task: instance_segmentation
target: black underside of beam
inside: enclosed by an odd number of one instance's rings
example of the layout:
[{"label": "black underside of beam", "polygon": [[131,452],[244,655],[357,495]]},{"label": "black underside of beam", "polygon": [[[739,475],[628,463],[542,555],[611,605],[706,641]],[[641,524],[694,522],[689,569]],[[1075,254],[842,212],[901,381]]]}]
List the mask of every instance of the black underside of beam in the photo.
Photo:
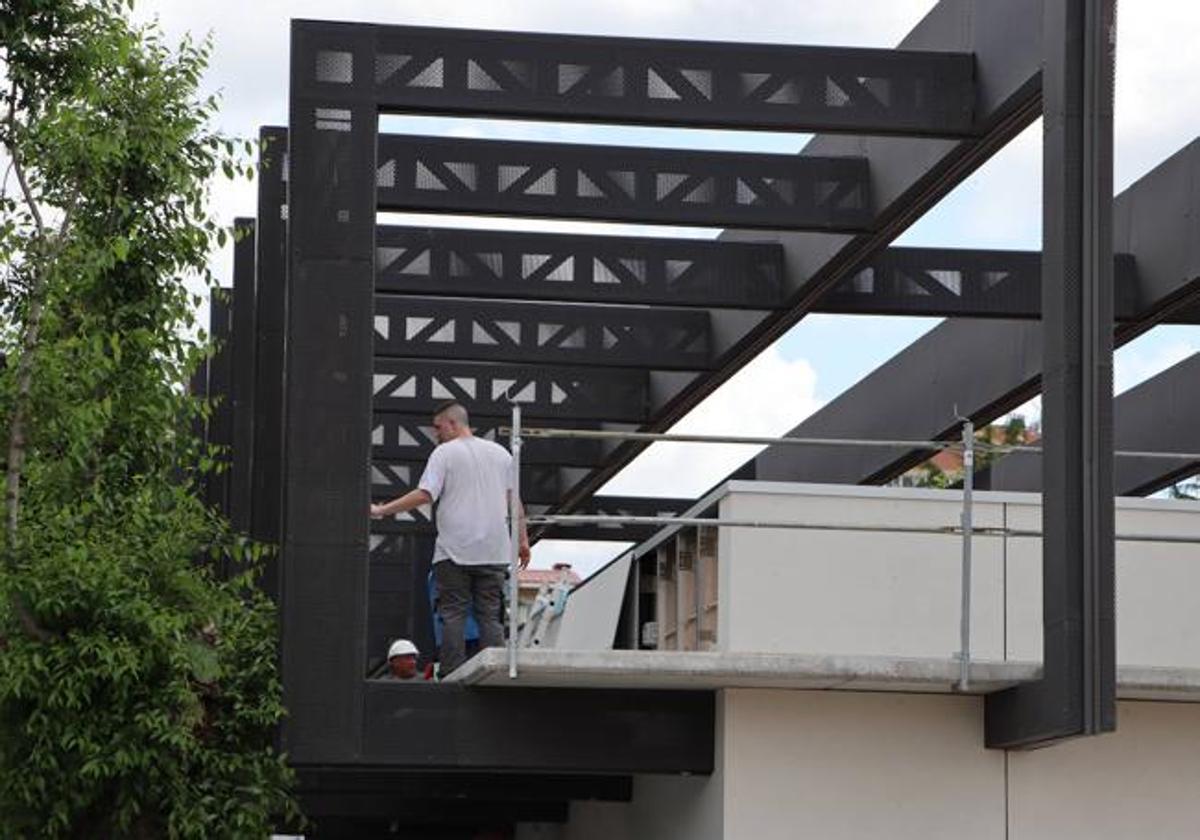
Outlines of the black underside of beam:
[{"label": "black underside of beam", "polygon": [[629,802],[632,797],[632,779],[629,775],[567,774],[512,772],[496,771],[492,772],[424,769],[417,770],[374,766],[296,766],[298,795],[303,796],[313,793],[334,794],[338,793],[389,794],[399,800],[472,800],[484,802],[558,802],[575,799],[617,802]]},{"label": "black underside of beam", "polygon": [[[1200,353],[1194,355],[1114,398],[1114,447],[1117,451],[1194,452],[1200,449],[1200,390],[1195,387],[1200,380]],[[1114,490],[1119,496],[1138,496],[1151,494],[1200,471],[1200,462],[1117,456],[1114,465]],[[1042,488],[1041,458],[1037,453],[1013,453],[999,459],[984,473],[977,477],[977,485],[983,490],[1040,492]]]},{"label": "black underside of beam", "polygon": [[[569,813],[567,802],[523,802],[513,803],[435,800],[408,800],[392,798],[384,794],[327,794],[315,793],[300,797],[302,808],[317,814],[303,836],[321,840],[393,840],[397,837],[418,837],[422,840],[475,840],[481,836],[508,837],[517,823],[565,823]],[[395,812],[395,816],[342,816],[347,813],[373,813],[380,810]]]},{"label": "black underside of beam", "polygon": [[[465,115],[480,115],[724,128],[959,136],[971,133],[974,101],[974,64],[971,55],[882,49],[795,46],[535,34],[412,27],[357,26],[355,36],[377,44],[374,95],[384,110]],[[333,55],[325,59],[324,80],[343,80],[348,69]]]},{"label": "black underside of beam", "polygon": [[807,156],[473,140],[381,134],[378,143],[378,206],[380,210],[447,212],[709,226],[862,232],[871,224],[870,178],[867,160],[853,157],[822,158]]},{"label": "black underside of beam", "polygon": [[715,699],[713,692],[568,689],[468,689],[446,684],[407,685],[386,681],[367,682],[363,763],[418,769],[496,770],[559,773],[623,774],[630,773],[712,773],[714,757]]},{"label": "black underside of beam", "polygon": [[314,837],[341,836],[335,832],[358,830],[353,836],[394,836],[401,828],[497,827],[522,822],[565,822],[569,800],[628,802],[632,797],[632,777],[627,775],[570,774],[454,771],[422,769],[418,771],[375,767],[297,767],[297,794],[304,814],[314,824],[307,833]]}]

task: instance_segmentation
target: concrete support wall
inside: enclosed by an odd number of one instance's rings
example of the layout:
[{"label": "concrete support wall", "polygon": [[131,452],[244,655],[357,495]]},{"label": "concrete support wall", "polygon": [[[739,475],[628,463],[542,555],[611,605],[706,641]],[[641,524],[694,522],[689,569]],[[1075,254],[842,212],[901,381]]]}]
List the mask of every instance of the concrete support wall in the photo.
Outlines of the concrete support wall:
[{"label": "concrete support wall", "polygon": [[1193,840],[1200,815],[1200,705],[1151,702],[1119,703],[1119,728],[1115,734],[1079,740],[1037,751],[1008,753],[984,748],[981,739],[983,699],[963,696],[733,689],[724,691],[720,710],[717,771],[710,777],[640,777],[635,780],[633,803],[574,803],[569,822],[553,840],[706,840],[746,838],[777,840],[811,837],[833,840],[884,837],[894,840],[1059,840],[1063,838]]}]

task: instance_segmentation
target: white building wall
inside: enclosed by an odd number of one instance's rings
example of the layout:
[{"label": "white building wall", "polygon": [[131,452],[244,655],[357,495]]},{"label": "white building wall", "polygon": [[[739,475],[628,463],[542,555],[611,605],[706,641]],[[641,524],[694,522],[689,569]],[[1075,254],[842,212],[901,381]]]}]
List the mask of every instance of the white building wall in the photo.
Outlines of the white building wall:
[{"label": "white building wall", "polygon": [[1200,836],[1200,704],[1124,702],[1118,704],[1118,731],[1109,735],[1077,740],[1050,748],[1009,754],[1009,819],[1011,840],[1060,840],[1064,838],[1087,838],[1091,840],[1126,840],[1130,838],[1153,838],[1157,840],[1192,840]]},{"label": "white building wall", "polygon": [[[961,536],[886,532],[887,526],[956,527],[961,509],[960,493],[949,491],[736,482],[721,503],[722,517],[880,527],[884,532],[728,528],[720,535],[720,606],[718,646],[727,651],[950,657],[959,649]],[[1116,593],[1119,665],[1200,667],[1200,544],[1118,541]],[[973,540],[971,653],[974,659],[1041,660],[1041,538],[980,535]],[[1118,499],[1116,533],[1200,538],[1200,505],[1163,500]],[[979,492],[975,506],[975,526],[1040,531],[1041,513],[1037,495]]]},{"label": "white building wall", "polygon": [[717,770],[711,777],[636,777],[633,803],[573,803],[569,822],[553,840],[791,840],[809,837],[836,840],[876,837],[892,840],[1061,840],[1065,838],[1195,840],[1200,832],[1200,704],[1121,702],[1118,732],[1028,752],[991,751],[982,746],[983,699],[970,696],[732,689],[723,691],[718,713]]},{"label": "white building wall", "polygon": [[729,690],[725,692],[725,837],[776,840],[810,837],[832,840],[873,837],[895,840],[963,840],[1005,840],[1004,754],[982,748],[982,702],[973,697],[761,690]]}]

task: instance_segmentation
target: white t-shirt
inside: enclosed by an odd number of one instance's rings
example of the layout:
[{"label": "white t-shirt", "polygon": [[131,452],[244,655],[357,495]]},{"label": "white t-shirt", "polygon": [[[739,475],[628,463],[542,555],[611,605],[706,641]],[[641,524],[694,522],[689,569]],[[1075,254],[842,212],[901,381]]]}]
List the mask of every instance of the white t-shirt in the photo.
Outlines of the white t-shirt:
[{"label": "white t-shirt", "polygon": [[508,564],[511,552],[508,525],[507,492],[512,482],[512,460],[509,452],[496,443],[473,436],[463,436],[438,445],[431,455],[419,482],[419,488],[426,490],[437,504],[436,518],[437,534],[433,562],[448,559],[463,565]]}]

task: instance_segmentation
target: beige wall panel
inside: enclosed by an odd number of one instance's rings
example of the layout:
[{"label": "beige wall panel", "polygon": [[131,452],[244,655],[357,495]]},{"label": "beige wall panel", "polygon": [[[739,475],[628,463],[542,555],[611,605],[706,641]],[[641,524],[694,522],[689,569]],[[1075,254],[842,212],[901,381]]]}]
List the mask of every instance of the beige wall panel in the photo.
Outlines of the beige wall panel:
[{"label": "beige wall panel", "polygon": [[[1005,658],[1020,661],[1041,661],[1043,644],[1042,629],[1042,541],[1040,537],[1012,537],[1005,540],[1006,570],[1005,576],[1007,615],[1005,626]],[[1039,532],[1042,524],[1040,504],[1006,504],[1006,524],[1009,529]]]},{"label": "beige wall panel", "polygon": [[888,838],[892,840],[963,840],[1001,840],[1005,838],[1004,754],[982,746],[982,701],[978,698],[925,695],[888,695],[842,692],[798,692],[763,690],[727,690],[725,700],[725,837],[761,840]]},{"label": "beige wall panel", "polygon": [[[950,657],[959,649],[961,565],[962,542],[958,535],[733,528],[722,543],[719,648],[727,650],[832,654]],[[722,508],[722,516],[819,522],[867,524],[904,522],[935,527],[958,523],[958,502],[784,495],[734,494]],[[1002,540],[978,537],[973,545],[972,656],[1000,659],[1003,651]],[[981,505],[976,523],[998,526],[1002,519],[1000,505]]]},{"label": "beige wall panel", "polygon": [[1113,734],[1078,740],[1036,751],[1009,754],[1010,840],[1062,840],[1067,837],[1092,840],[1127,840],[1132,837],[1159,840],[1194,840],[1200,836],[1200,705],[1186,704],[1125,702],[1118,705],[1118,730]]}]

